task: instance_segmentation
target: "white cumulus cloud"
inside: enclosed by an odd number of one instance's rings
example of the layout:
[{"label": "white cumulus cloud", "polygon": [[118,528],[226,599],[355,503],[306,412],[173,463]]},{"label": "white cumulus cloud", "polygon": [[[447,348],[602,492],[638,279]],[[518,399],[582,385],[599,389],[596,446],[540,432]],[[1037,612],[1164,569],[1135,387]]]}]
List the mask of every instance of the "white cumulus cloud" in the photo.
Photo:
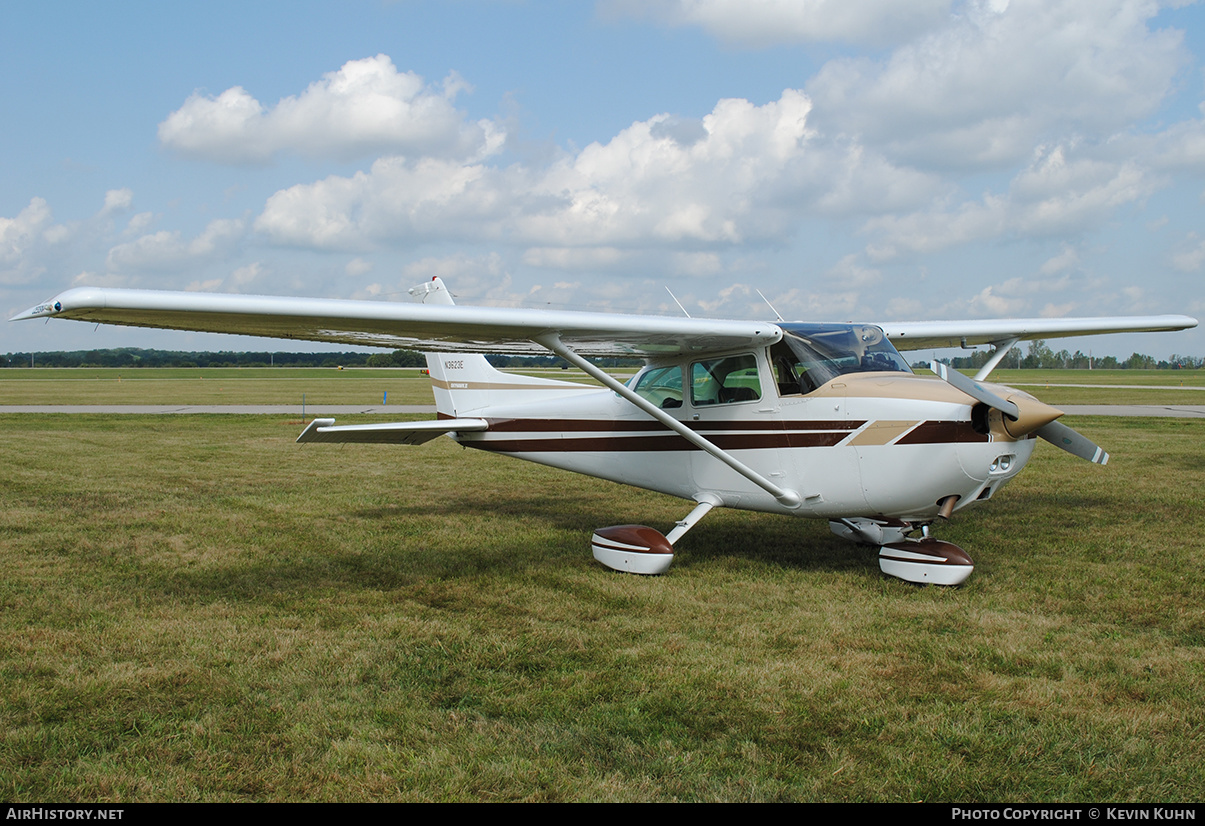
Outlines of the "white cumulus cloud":
[{"label": "white cumulus cloud", "polygon": [[1201,240],[1195,233],[1188,236],[1187,243],[1192,245],[1173,254],[1171,261],[1174,268],[1182,272],[1198,272],[1205,263],[1205,240]]},{"label": "white cumulus cloud", "polygon": [[1021,161],[1050,131],[1106,135],[1154,112],[1188,60],[1179,31],[1149,29],[1148,22],[1160,10],[1152,0],[1013,0],[1007,3],[966,0],[938,27],[880,60],[869,56],[831,60],[806,86],[817,107],[816,127],[825,132],[853,134],[891,158],[938,168],[997,168]]},{"label": "white cumulus cloud", "polygon": [[503,241],[532,246],[531,263],[557,261],[554,248],[619,248],[727,245],[780,238],[795,232],[800,215],[866,209],[873,213],[898,206],[916,207],[935,191],[932,178],[888,163],[851,143],[817,144],[808,123],[812,102],[800,91],[787,89],[779,99],[759,106],[745,99],[723,99],[695,125],[683,129],[681,121],[665,114],[632,124],[606,143],[595,142],[542,168],[515,165],[505,168],[433,158],[413,160],[395,156],[378,159],[369,171],[294,186],[271,195],[254,227],[277,244],[319,248],[358,250],[411,238]]},{"label": "white cumulus cloud", "polygon": [[675,26],[698,26],[721,41],[754,47],[799,42],[830,41],[877,44],[896,42],[941,21],[948,13],[952,0],[610,0],[600,5],[605,15],[651,18]]},{"label": "white cumulus cloud", "polygon": [[887,260],[905,252],[930,253],[961,244],[1008,236],[1045,237],[1083,231],[1099,223],[1120,206],[1140,201],[1156,190],[1158,184],[1148,172],[1132,162],[1114,163],[1088,158],[1067,158],[1065,147],[1040,148],[1032,164],[1014,178],[1007,194],[985,193],[980,200],[964,202],[954,207],[938,204],[930,209],[869,219],[865,229],[879,237],[868,248],[873,259]]},{"label": "white cumulus cloud", "polygon": [[39,240],[39,236],[51,227],[51,212],[46,200],[34,196],[26,208],[13,218],[0,217],[0,262],[9,263],[17,261],[32,246]]},{"label": "white cumulus cloud", "polygon": [[477,159],[500,151],[506,132],[492,120],[469,121],[454,105],[455,95],[467,86],[458,75],[452,74],[441,87],[433,87],[413,72],[399,72],[387,55],[351,61],[313,83],[300,95],[287,97],[268,108],[242,87],[232,87],[215,97],[196,93],[159,125],[160,143],[183,154],[223,163],[266,163],[279,152],[289,151],[312,157],[331,157],[343,160],[383,153],[408,154]]},{"label": "white cumulus cloud", "polygon": [[131,190],[127,188],[108,190],[105,195],[104,205],[100,214],[105,215],[128,210],[132,206],[133,200],[133,194]]},{"label": "white cumulus cloud", "polygon": [[142,236],[134,241],[117,245],[110,249],[107,258],[107,268],[113,271],[136,270],[176,270],[204,262],[218,259],[231,253],[245,234],[244,222],[234,219],[218,219],[210,222],[200,234],[191,240],[184,239],[179,231],[163,231]]}]

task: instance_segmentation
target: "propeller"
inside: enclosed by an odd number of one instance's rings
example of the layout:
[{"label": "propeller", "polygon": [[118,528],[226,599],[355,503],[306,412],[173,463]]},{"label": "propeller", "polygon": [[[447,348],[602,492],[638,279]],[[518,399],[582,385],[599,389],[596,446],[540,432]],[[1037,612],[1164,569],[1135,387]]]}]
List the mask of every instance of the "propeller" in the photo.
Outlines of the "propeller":
[{"label": "propeller", "polygon": [[1090,440],[1071,428],[1057,421],[1053,421],[1034,431],[1037,435],[1055,446],[1086,460],[1103,465],[1107,464],[1110,455]]},{"label": "propeller", "polygon": [[1014,419],[1020,419],[1020,411],[1018,405],[999,396],[986,389],[983,385],[957,371],[950,369],[948,365],[935,361],[933,370],[940,378],[964,393]]},{"label": "propeller", "polygon": [[1098,464],[1106,464],[1109,457],[1105,451],[1086,437],[1069,427],[1056,421],[1064,412],[1045,404],[1025,394],[1017,393],[1006,399],[988,389],[976,381],[936,361],[933,368],[937,376],[962,392],[998,412],[1001,416],[1000,424],[1009,435],[1019,439],[1031,433],[1076,456]]}]

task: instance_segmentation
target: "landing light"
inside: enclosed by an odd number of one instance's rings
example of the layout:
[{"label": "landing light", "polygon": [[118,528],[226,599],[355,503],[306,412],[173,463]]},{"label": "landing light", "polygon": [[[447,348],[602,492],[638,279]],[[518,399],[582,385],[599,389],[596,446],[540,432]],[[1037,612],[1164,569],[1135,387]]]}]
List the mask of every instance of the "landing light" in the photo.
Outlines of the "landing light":
[{"label": "landing light", "polygon": [[989,469],[991,473],[1000,473],[1007,472],[1010,468],[1015,457],[1009,453],[998,457],[992,462]]}]

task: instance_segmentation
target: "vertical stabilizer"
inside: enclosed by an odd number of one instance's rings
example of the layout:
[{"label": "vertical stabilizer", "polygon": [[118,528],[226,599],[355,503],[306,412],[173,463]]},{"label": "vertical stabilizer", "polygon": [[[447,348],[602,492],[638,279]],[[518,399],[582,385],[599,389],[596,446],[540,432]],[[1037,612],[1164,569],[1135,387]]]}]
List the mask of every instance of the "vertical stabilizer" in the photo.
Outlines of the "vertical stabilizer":
[{"label": "vertical stabilizer", "polygon": [[414,301],[418,303],[448,305],[454,305],[454,300],[442,279],[437,276],[428,281],[410,288],[409,293]]},{"label": "vertical stabilizer", "polygon": [[[585,390],[597,390],[592,386],[501,372],[488,363],[484,355],[460,353],[426,353],[426,358],[438,414],[454,418],[463,416],[469,411],[480,413],[487,407],[522,403],[577,394]],[[408,290],[414,301],[426,304],[455,305],[450,292],[438,276]]]}]

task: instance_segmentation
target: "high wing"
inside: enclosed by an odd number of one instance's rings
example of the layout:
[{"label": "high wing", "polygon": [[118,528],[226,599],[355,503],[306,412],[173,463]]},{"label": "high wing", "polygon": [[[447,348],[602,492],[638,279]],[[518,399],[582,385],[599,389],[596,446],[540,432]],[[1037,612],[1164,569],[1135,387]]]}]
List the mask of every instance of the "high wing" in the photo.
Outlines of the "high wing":
[{"label": "high wing", "polygon": [[[94,323],[211,332],[421,350],[498,353],[547,353],[537,341],[552,336],[582,356],[673,356],[769,345],[782,338],[782,330],[773,323],[563,311],[479,307],[459,305],[302,298],[84,287],[72,289],[11,319],[54,317]],[[932,349],[987,344],[1010,345],[1022,340],[1124,332],[1172,331],[1196,327],[1196,319],[1180,315],[1101,318],[1015,319],[965,321],[895,322],[879,325],[898,350]]]},{"label": "high wing", "polygon": [[174,329],[434,351],[493,353],[548,353],[533,340],[552,335],[581,355],[650,357],[771,345],[780,339],[783,332],[773,323],[431,304],[97,288],[74,288],[11,319],[18,320],[46,317],[131,326]]},{"label": "high wing", "polygon": [[879,325],[897,350],[936,349],[991,344],[1014,344],[1018,341],[1127,332],[1152,332],[1181,330],[1197,327],[1197,320],[1183,315],[1158,315],[1125,317],[1005,319],[962,321],[896,322]]}]

